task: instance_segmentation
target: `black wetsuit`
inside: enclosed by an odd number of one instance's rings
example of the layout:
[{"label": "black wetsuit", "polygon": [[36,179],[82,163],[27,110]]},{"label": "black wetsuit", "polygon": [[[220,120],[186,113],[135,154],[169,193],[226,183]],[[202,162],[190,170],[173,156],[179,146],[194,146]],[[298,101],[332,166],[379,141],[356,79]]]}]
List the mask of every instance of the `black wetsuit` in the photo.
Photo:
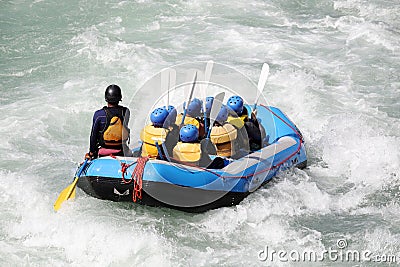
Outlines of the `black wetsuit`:
[{"label": "black wetsuit", "polygon": [[[99,147],[109,148],[103,144],[102,139],[102,133],[105,129],[107,122],[106,108],[111,116],[115,116],[119,115],[123,117],[123,122],[126,128],[129,132],[128,124],[130,116],[130,112],[128,108],[124,107],[117,105],[119,106],[113,107],[103,107],[102,109],[98,110],[94,113],[93,120],[92,128],[90,138],[90,150],[97,158]],[[117,147],[112,147],[112,149],[121,149],[121,152],[117,155],[123,155],[125,150],[126,152],[130,152],[129,148],[128,148],[127,144],[123,144]]]}]

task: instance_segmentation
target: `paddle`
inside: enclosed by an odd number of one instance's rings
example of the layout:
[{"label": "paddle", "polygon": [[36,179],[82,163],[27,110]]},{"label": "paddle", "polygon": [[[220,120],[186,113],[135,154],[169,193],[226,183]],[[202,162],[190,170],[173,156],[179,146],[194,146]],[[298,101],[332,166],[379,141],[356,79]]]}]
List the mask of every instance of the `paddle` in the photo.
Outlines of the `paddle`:
[{"label": "paddle", "polygon": [[207,122],[206,105],[206,99],[208,84],[210,80],[214,62],[211,60],[209,61],[208,61],[206,66],[204,78],[204,82],[201,88],[201,93],[204,103],[203,107],[204,119],[204,127],[206,133],[208,128]]},{"label": "paddle", "polygon": [[159,145],[158,141],[155,141],[155,145],[157,149],[159,158],[162,160],[164,160],[164,156],[163,158],[161,147]]},{"label": "paddle", "polygon": [[163,95],[167,90],[167,97],[166,102],[164,97],[164,100],[165,104],[168,109],[169,101],[169,83],[170,77],[169,70],[170,69],[166,68],[161,71],[161,85],[160,83],[161,95]]},{"label": "paddle", "polygon": [[[165,144],[165,140],[167,140],[163,137],[153,137],[150,139],[154,140],[158,150],[158,152],[161,156],[160,157],[163,161],[164,157],[162,156],[162,152],[163,150],[166,159],[170,162],[171,162],[170,156],[169,156],[167,148]],[[162,149],[161,151],[160,145],[161,144]]]},{"label": "paddle", "polygon": [[213,102],[210,113],[210,126],[207,135],[207,140],[210,136],[213,125],[220,110],[225,96],[225,92],[222,92],[215,96]]},{"label": "paddle", "polygon": [[214,98],[211,109],[210,114],[210,127],[207,134],[206,133],[206,138],[202,139],[200,143],[202,148],[209,154],[214,154],[215,152],[215,147],[212,143],[210,139],[210,136],[213,125],[219,112],[221,108],[222,104],[225,94],[225,92],[221,92],[216,96]]},{"label": "paddle", "polygon": [[194,77],[193,83],[190,94],[189,95],[188,101],[186,102],[186,106],[184,110],[184,113],[182,117],[182,120],[180,126],[181,128],[184,123],[184,122],[187,112],[188,107],[192,99],[193,94],[196,83],[197,77],[197,70]]},{"label": "paddle", "polygon": [[257,87],[257,95],[254,106],[253,111],[253,113],[255,113],[257,108],[257,104],[267,80],[267,79],[269,75],[269,65],[266,63],[264,63],[262,67]]},{"label": "paddle", "polygon": [[169,81],[168,92],[167,109],[170,104],[170,91],[173,87],[174,89],[176,85],[176,70],[174,69],[170,69],[169,76]]},{"label": "paddle", "polygon": [[73,199],[75,196],[75,191],[76,185],[78,180],[88,161],[88,159],[86,159],[80,168],[80,169],[77,175],[72,183],[62,191],[57,199],[54,204],[54,210],[57,211],[60,209],[62,203],[67,200],[69,199]]},{"label": "paddle", "polygon": [[175,87],[176,81],[176,73],[175,69],[168,68],[161,70],[161,87],[160,85],[161,91],[161,95],[163,95],[167,90],[167,97],[165,101],[164,99],[165,105],[165,107],[168,108],[170,101],[170,89]]}]

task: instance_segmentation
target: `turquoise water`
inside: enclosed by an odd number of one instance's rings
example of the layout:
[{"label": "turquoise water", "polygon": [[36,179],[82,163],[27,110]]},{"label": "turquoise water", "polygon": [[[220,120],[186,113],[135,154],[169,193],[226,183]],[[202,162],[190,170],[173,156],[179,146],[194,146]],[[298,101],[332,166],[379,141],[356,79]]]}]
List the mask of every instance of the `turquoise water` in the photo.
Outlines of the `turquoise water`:
[{"label": "turquoise water", "polygon": [[[0,113],[0,266],[89,266],[145,265],[149,266],[290,265],[294,262],[261,262],[257,255],[266,245],[275,250],[309,250],[322,251],[336,245],[338,239],[346,239],[349,249],[371,251],[377,255],[397,255],[400,263],[400,74],[400,5],[398,1],[373,0],[303,1],[150,1],[0,1]],[[267,62],[271,67],[269,81],[263,92],[270,104],[281,108],[295,121],[305,137],[309,158],[309,168],[280,174],[276,180],[245,199],[240,205],[195,215],[164,209],[134,206],[129,203],[113,203],[90,198],[78,189],[76,201],[67,204],[58,214],[53,212],[52,206],[60,191],[71,182],[76,167],[87,151],[93,111],[104,105],[103,96],[105,87],[111,83],[120,84],[125,96],[131,96],[153,75],[163,68],[177,64],[211,60],[236,68],[256,82],[262,63]],[[147,114],[149,104],[140,101],[131,106],[133,124]],[[332,260],[317,264],[335,264]],[[364,263],[374,266],[379,263]]]}]

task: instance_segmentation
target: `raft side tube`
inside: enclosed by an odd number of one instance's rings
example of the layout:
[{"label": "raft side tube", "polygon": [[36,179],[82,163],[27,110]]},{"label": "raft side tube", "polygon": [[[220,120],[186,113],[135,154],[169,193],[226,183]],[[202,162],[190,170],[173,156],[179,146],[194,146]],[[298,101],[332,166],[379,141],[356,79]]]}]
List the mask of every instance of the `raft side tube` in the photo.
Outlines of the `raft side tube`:
[{"label": "raft side tube", "polygon": [[[257,108],[257,118],[261,123],[269,137],[269,144],[276,142],[280,138],[284,136],[292,136],[295,138],[302,138],[301,134],[297,127],[287,116],[287,115],[278,108],[270,106],[259,105]],[[252,110],[250,106],[246,104],[245,106],[248,111],[250,115]]]}]

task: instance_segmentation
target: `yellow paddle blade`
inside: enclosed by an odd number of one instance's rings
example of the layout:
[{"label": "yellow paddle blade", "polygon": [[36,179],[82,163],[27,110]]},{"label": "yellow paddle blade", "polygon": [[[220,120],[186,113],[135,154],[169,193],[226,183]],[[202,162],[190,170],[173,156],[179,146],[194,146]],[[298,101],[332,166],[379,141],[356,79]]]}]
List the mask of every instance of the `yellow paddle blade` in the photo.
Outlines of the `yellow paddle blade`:
[{"label": "yellow paddle blade", "polygon": [[73,199],[75,196],[75,190],[77,182],[79,177],[76,177],[73,182],[72,184],[71,184],[62,191],[57,199],[54,204],[54,210],[57,211],[60,209],[62,203],[67,200],[69,199]]},{"label": "yellow paddle blade", "polygon": [[75,199],[76,193],[76,187],[73,188],[75,189],[73,189],[71,194],[70,199]]}]

